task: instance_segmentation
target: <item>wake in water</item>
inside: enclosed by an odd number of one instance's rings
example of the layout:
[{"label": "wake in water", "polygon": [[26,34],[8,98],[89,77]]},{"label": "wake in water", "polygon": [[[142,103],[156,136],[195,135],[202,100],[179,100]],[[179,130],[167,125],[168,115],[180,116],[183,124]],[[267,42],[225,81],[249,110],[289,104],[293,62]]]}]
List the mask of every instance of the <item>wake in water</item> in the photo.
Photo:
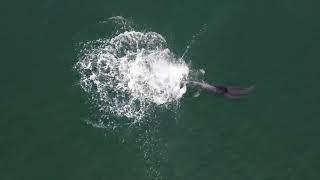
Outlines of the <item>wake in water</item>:
[{"label": "wake in water", "polygon": [[[158,113],[158,110],[166,110],[171,111],[177,108],[181,99],[186,92],[186,84],[183,82],[188,80],[193,73],[183,59],[176,56],[167,46],[167,42],[163,36],[155,32],[138,31],[133,27],[134,23],[120,16],[115,16],[106,21],[99,22],[103,27],[101,31],[103,34],[105,29],[112,30],[111,36],[107,38],[96,38],[90,41],[81,41],[78,45],[79,54],[78,61],[75,65],[75,69],[80,75],[80,85],[89,98],[89,101],[93,106],[94,111],[86,122],[92,126],[109,130],[112,132],[116,129],[120,131],[124,143],[135,136],[134,144],[138,145],[143,155],[146,165],[146,171],[149,177],[153,179],[162,179],[159,168],[161,163],[167,158],[164,154],[166,150],[161,139],[158,135],[160,125],[160,121],[149,121],[156,119],[150,116]],[[134,128],[125,128],[129,125]],[[134,126],[137,122],[140,126]],[[132,130],[131,134],[126,132]]]}]

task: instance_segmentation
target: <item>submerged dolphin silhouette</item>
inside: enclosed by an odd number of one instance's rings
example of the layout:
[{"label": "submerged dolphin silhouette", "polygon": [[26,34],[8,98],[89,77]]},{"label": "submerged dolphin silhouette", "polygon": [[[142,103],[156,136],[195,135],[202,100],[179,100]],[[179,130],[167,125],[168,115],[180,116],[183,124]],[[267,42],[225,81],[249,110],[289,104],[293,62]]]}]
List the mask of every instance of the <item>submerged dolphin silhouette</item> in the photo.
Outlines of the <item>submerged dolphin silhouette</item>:
[{"label": "submerged dolphin silhouette", "polygon": [[241,87],[237,87],[218,85],[212,85],[204,82],[190,81],[185,81],[184,83],[192,85],[212,93],[225,96],[226,97],[233,99],[238,99],[244,97],[248,95],[254,90],[254,86],[247,87],[245,88]]}]

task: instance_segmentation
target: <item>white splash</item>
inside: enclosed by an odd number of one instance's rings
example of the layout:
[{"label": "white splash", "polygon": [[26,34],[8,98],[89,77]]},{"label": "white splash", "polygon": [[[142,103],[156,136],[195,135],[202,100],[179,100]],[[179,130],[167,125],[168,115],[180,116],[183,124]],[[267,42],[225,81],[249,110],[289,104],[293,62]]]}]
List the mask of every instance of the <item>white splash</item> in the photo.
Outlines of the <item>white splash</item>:
[{"label": "white splash", "polygon": [[75,66],[80,75],[80,84],[83,89],[96,104],[103,113],[122,118],[124,117],[135,122],[140,121],[157,106],[166,107],[171,104],[178,103],[180,99],[186,91],[186,86],[183,82],[188,78],[189,72],[189,66],[180,58],[176,58],[174,54],[168,49],[166,41],[160,34],[153,32],[139,32],[131,30],[120,33],[109,39],[99,39],[81,44],[81,51],[79,59]]}]

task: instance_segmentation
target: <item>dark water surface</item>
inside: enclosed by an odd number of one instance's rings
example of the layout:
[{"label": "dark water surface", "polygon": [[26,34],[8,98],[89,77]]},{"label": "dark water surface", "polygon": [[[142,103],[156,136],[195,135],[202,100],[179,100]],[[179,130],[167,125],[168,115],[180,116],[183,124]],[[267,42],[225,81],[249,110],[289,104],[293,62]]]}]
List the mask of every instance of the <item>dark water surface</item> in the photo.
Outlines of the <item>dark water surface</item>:
[{"label": "dark water surface", "polygon": [[[135,1],[131,0],[121,1],[95,0],[91,1],[59,0],[34,0],[30,1],[10,1],[1,6],[1,45],[0,156],[0,180],[40,179],[53,180],[98,180],[102,179],[115,180],[152,179],[145,170],[151,167],[161,173],[160,178],[171,180],[268,180],[315,180],[320,179],[319,108],[320,92],[319,78],[320,43],[319,2],[310,0],[300,1],[296,0],[262,1],[231,1],[202,0],[196,1]],[[123,144],[121,136],[87,125],[83,120],[89,116],[90,112],[85,96],[77,84],[79,77],[71,68],[77,60],[73,39],[78,32],[116,15],[132,18],[138,24],[163,35],[167,40],[172,51],[181,56],[193,36],[206,23],[207,30],[197,38],[187,55],[194,67],[206,69],[206,81],[233,84],[256,84],[256,90],[253,96],[238,102],[228,100],[202,93],[198,99],[188,95],[183,99],[176,118],[162,113],[156,120],[161,123],[155,136],[161,139],[153,151],[155,161],[150,164],[143,158],[143,154],[133,137]],[[157,161],[158,156],[164,159]],[[158,151],[165,154],[159,156]],[[130,132],[126,136],[130,137]]]}]

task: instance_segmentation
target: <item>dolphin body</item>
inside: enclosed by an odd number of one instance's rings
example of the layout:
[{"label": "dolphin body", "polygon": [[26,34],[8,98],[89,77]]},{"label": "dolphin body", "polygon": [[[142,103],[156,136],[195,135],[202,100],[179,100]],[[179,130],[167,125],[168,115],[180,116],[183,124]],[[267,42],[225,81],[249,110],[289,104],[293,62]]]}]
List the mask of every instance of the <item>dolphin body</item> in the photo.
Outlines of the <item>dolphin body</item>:
[{"label": "dolphin body", "polygon": [[247,88],[239,87],[225,86],[221,85],[217,85],[209,84],[205,82],[189,81],[184,82],[188,85],[194,86],[203,90],[208,91],[206,92],[211,92],[215,94],[222,95],[228,98],[233,99],[239,99],[243,97],[247,96],[254,90],[254,86],[246,87]]}]

